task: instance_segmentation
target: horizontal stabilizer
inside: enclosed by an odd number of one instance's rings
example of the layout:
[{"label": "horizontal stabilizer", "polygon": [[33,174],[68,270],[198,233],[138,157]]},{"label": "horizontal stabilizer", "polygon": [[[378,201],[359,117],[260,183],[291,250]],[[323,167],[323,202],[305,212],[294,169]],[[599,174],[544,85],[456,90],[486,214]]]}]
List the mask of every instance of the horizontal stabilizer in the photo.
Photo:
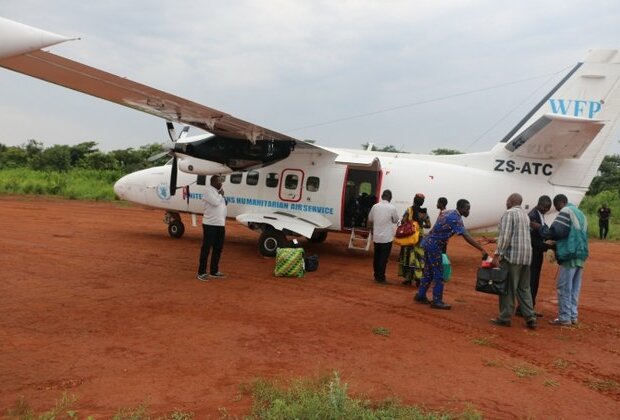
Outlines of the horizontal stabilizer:
[{"label": "horizontal stabilizer", "polygon": [[547,159],[571,159],[579,158],[603,127],[604,122],[597,120],[553,114],[546,114],[541,117],[524,131],[506,144],[505,148],[517,156],[526,158]]}]

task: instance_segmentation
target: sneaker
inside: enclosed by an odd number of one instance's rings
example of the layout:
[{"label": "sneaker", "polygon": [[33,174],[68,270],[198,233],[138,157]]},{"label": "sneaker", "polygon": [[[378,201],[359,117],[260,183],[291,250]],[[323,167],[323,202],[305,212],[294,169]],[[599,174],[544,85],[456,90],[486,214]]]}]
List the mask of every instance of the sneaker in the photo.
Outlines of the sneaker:
[{"label": "sneaker", "polygon": [[572,325],[571,321],[563,321],[558,318],[551,320],[549,322],[550,325],[563,326],[568,326],[570,327]]},{"label": "sneaker", "polygon": [[218,272],[209,275],[210,277],[221,278],[226,278],[226,275],[223,273],[218,271]]},{"label": "sneaker", "polygon": [[528,320],[527,319],[526,324],[527,328],[531,329],[533,330],[537,328],[537,323],[536,318],[533,318]]},{"label": "sneaker", "polygon": [[578,319],[572,319],[571,322],[572,325],[578,325]]},{"label": "sneaker", "polygon": [[208,281],[208,276],[205,272],[205,274],[199,274],[197,275],[197,279],[204,282]]}]

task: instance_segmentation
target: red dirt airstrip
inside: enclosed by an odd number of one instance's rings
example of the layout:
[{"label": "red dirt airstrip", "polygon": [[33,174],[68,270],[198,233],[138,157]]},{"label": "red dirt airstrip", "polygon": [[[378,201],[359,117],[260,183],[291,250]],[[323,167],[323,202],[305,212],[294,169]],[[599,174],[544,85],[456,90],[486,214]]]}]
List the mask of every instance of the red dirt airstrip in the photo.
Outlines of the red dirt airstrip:
[{"label": "red dirt airstrip", "polygon": [[[347,250],[348,236],[332,233],[325,244],[303,244],[308,252],[320,254],[320,269],[302,279],[275,278],[272,274],[274,260],[257,255],[256,234],[230,220],[221,268],[229,278],[202,283],[195,279],[201,232],[186,220],[186,236],[178,240],[168,238],[161,211],[137,208],[125,204],[70,201],[45,198],[0,196],[0,279],[0,411],[3,415],[22,395],[37,411],[51,408],[63,392],[76,395],[80,414],[108,418],[121,407],[136,407],[146,402],[152,412],[193,411],[197,418],[220,418],[220,408],[234,415],[248,414],[252,401],[240,388],[257,377],[274,378],[317,377],[337,370],[353,394],[377,400],[395,396],[404,403],[458,412],[471,405],[489,418],[617,418],[620,404],[620,244],[592,241],[581,297],[580,327],[572,329],[547,325],[555,310],[554,276],[557,268],[545,262],[538,307],[545,315],[538,330],[529,332],[518,318],[511,328],[494,327],[488,321],[498,313],[495,297],[474,292],[473,285],[479,254],[458,237],[449,243],[455,276],[447,286],[445,300],[453,304],[452,311],[439,311],[412,303],[413,289],[401,286],[395,276],[397,254],[395,250],[387,270],[393,286],[374,285],[371,277],[371,253]],[[390,337],[373,334],[375,327],[389,328]]]}]

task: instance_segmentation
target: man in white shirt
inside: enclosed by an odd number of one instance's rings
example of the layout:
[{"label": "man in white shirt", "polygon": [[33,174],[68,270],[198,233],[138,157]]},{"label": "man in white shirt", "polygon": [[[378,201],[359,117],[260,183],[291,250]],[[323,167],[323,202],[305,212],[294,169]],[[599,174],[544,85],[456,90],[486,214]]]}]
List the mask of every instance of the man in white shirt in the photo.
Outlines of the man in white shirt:
[{"label": "man in white shirt", "polygon": [[399,220],[399,216],[395,207],[390,202],[392,198],[392,194],[390,190],[385,190],[381,197],[381,201],[373,205],[368,216],[368,221],[372,226],[374,249],[373,267],[374,271],[374,278],[377,283],[383,284],[387,284],[385,273],[388,260],[391,251],[395,230],[395,225]]},{"label": "man in white shirt", "polygon": [[[205,208],[203,218],[203,239],[200,256],[198,272],[197,278],[202,281],[207,281],[207,277],[225,278],[225,275],[219,271],[219,262],[224,243],[225,231],[225,223],[227,212],[226,202],[222,185],[221,178],[217,175],[213,175],[210,180],[210,186],[207,186],[203,199]],[[206,272],[207,261],[212,248],[209,277]]]}]

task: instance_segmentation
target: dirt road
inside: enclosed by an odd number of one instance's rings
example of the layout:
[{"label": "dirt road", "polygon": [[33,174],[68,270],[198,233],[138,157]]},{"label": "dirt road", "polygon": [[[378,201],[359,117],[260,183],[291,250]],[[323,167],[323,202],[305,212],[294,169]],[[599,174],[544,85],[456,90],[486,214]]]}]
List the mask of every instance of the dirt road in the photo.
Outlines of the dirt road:
[{"label": "dirt road", "polygon": [[[584,279],[579,328],[563,328],[546,325],[555,312],[554,266],[545,263],[538,307],[545,315],[538,330],[529,332],[518,318],[511,328],[494,327],[488,320],[497,315],[497,299],[472,291],[479,254],[458,237],[449,246],[455,276],[446,288],[446,301],[453,304],[452,311],[439,311],[412,303],[413,288],[402,287],[396,279],[396,250],[387,269],[394,286],[382,286],[372,283],[370,253],[346,251],[347,235],[332,233],[325,244],[303,244],[309,252],[320,254],[320,269],[302,279],[273,278],[273,260],[258,256],[255,233],[230,221],[221,266],[229,278],[202,283],[195,279],[201,232],[186,220],[186,236],[178,241],[167,237],[162,212],[115,204],[0,196],[0,279],[0,408],[3,414],[22,395],[35,409],[48,409],[64,391],[77,395],[80,413],[107,417],[123,406],[135,407],[146,401],[153,412],[193,411],[198,418],[217,417],[220,407],[233,414],[247,413],[252,402],[239,388],[257,378],[316,376],[338,371],[352,393],[375,399],[395,397],[407,404],[459,411],[469,404],[490,418],[614,418],[620,407],[620,244],[593,241]],[[388,328],[389,338],[372,333],[376,327]]]}]

